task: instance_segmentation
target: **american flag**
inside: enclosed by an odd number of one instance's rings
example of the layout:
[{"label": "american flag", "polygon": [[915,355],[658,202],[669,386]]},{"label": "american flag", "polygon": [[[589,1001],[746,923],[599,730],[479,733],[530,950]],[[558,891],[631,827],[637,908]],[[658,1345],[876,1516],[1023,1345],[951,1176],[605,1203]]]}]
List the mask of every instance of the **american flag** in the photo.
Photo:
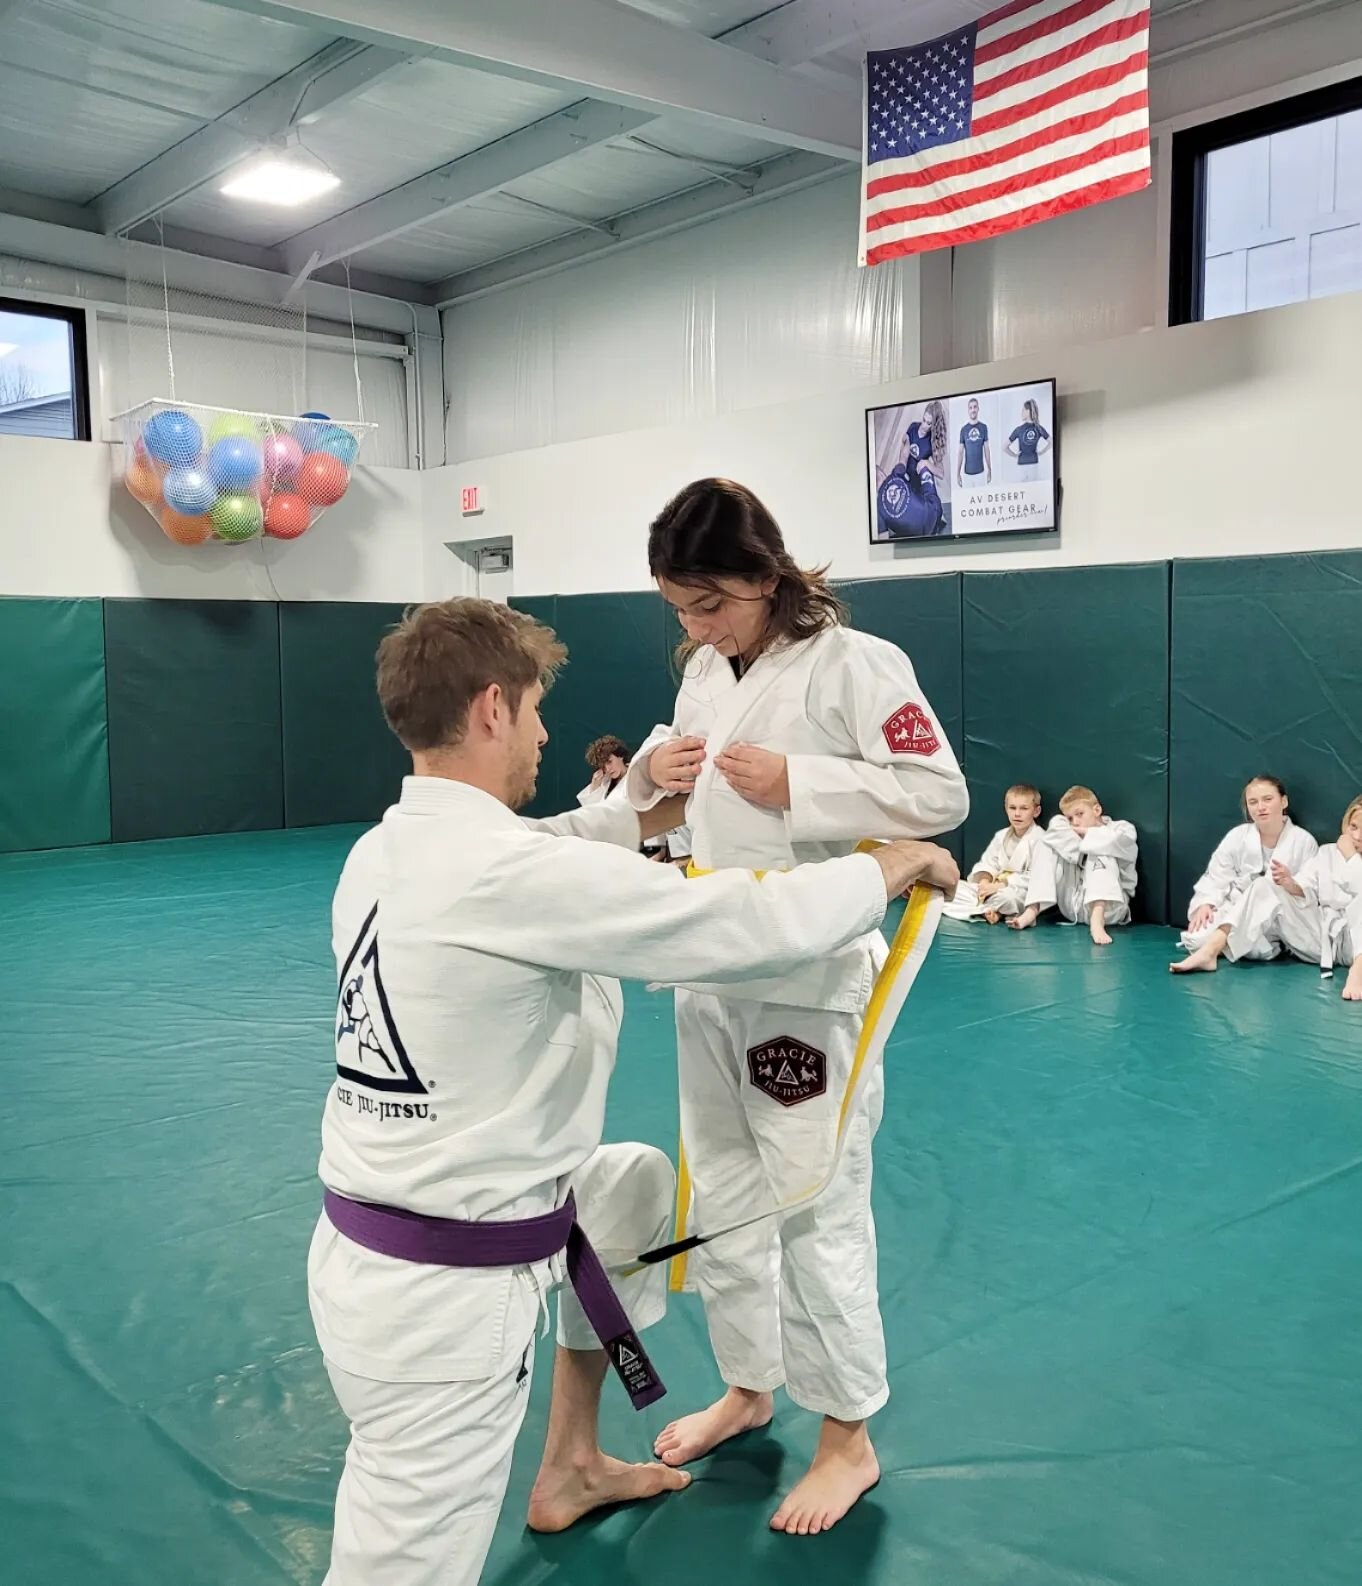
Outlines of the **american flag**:
[{"label": "american flag", "polygon": [[860,250],[862,265],[988,238],[1147,187],[1151,181],[1148,118],[1148,0],[1015,0],[957,31],[924,44],[870,53],[865,66],[865,157]]}]

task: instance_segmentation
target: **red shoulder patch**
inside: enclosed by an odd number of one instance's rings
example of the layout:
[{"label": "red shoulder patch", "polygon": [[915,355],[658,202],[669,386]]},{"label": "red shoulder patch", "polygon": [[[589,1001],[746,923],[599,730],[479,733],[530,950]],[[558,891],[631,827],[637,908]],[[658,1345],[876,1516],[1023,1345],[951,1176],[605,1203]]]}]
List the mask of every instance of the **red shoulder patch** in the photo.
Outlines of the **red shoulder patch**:
[{"label": "red shoulder patch", "polygon": [[941,746],[932,723],[921,707],[908,701],[885,721],[882,729],[891,754],[910,754],[928,756],[935,754]]}]

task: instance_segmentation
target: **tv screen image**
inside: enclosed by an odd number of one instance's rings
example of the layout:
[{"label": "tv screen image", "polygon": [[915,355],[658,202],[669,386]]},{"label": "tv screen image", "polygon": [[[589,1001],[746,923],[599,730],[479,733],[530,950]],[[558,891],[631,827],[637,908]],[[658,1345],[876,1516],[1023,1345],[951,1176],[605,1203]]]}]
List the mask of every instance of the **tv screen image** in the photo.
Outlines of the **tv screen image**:
[{"label": "tv screen image", "polygon": [[998,387],[870,409],[866,412],[871,543],[882,543],[1054,531],[1058,524],[1054,380]]}]

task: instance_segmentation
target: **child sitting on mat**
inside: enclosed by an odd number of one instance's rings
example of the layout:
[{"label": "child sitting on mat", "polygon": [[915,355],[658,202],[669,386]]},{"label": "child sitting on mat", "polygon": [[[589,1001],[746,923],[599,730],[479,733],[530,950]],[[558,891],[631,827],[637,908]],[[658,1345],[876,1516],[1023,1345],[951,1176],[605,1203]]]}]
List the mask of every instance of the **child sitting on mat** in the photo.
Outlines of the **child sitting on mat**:
[{"label": "child sitting on mat", "polygon": [[1045,837],[1039,822],[1042,802],[1038,790],[1029,784],[1015,784],[1006,791],[1004,803],[1007,825],[996,832],[966,881],[959,883],[955,898],[944,906],[943,912],[950,918],[961,920],[982,918],[991,925],[1018,915],[1027,902],[1029,873],[1035,848]]},{"label": "child sitting on mat", "polygon": [[1082,785],[1071,787],[1060,800],[1060,809],[1033,855],[1025,910],[1007,923],[1014,930],[1033,926],[1042,910],[1057,905],[1067,921],[1088,924],[1093,944],[1104,947],[1112,942],[1106,927],[1130,922],[1130,905],[1136,888],[1137,832],[1131,823],[1106,817],[1094,791]]}]

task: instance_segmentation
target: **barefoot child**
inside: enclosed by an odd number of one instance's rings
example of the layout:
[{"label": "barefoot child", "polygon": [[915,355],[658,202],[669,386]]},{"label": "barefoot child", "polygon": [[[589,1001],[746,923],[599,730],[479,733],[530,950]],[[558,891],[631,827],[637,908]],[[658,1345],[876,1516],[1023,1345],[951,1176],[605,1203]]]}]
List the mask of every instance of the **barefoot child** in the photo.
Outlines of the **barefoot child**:
[{"label": "barefoot child", "polygon": [[945,905],[943,911],[950,918],[965,920],[982,917],[989,925],[1018,915],[1026,904],[1029,874],[1034,849],[1045,835],[1039,824],[1041,801],[1039,791],[1027,784],[1017,784],[1008,789],[1004,799],[1008,825],[996,832],[978,862],[958,888],[955,899]]},{"label": "barefoot child", "polygon": [[1014,930],[1034,926],[1040,913],[1056,904],[1067,921],[1087,924],[1095,946],[1111,945],[1107,927],[1130,922],[1130,904],[1136,888],[1137,832],[1131,823],[1106,817],[1094,792],[1085,786],[1073,786],[1060,799],[1060,808],[1033,856],[1025,911],[1007,923]]},{"label": "barefoot child", "polygon": [[1169,967],[1176,973],[1215,970],[1222,955],[1232,962],[1248,956],[1271,957],[1281,947],[1304,961],[1318,963],[1323,973],[1331,976],[1335,962],[1351,966],[1342,993],[1344,1000],[1362,1002],[1362,800],[1359,796],[1345,810],[1338,842],[1322,846],[1295,876],[1280,860],[1273,860],[1270,873],[1255,880],[1204,944],[1184,960]]}]

